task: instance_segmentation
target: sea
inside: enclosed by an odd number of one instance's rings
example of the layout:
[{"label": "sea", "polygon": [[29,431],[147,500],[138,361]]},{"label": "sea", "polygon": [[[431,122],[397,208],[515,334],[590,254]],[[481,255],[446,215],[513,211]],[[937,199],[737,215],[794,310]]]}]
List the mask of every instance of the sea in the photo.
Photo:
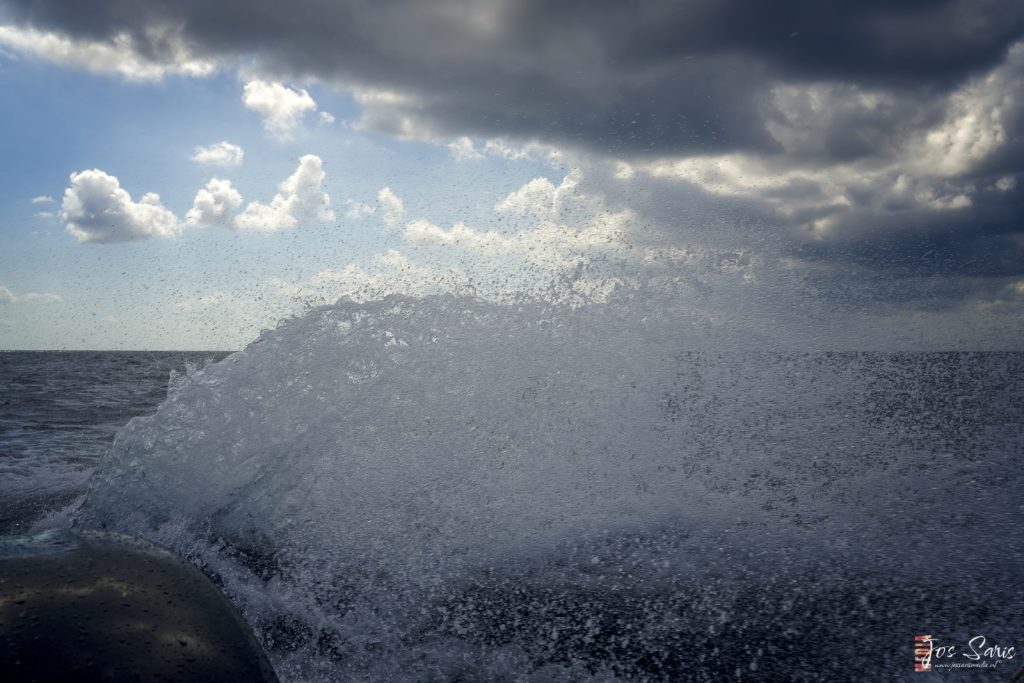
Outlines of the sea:
[{"label": "sea", "polygon": [[[673,323],[626,308],[495,305],[457,296],[338,302],[283,322],[238,352],[0,352],[0,533],[23,534],[64,526],[107,529],[148,538],[198,565],[220,587],[247,620],[283,681],[1006,681],[1024,662],[1024,353],[897,353],[699,348]],[[921,642],[929,643],[928,674],[917,671]]]}]

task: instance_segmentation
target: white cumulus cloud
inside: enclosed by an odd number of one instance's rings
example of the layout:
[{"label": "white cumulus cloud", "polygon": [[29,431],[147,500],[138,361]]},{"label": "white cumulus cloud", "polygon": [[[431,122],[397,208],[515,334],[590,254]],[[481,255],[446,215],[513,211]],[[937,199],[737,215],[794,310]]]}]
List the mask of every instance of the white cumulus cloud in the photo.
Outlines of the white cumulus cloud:
[{"label": "white cumulus cloud", "polygon": [[317,104],[305,89],[296,90],[286,86],[279,82],[270,82],[257,79],[245,83],[243,98],[246,107],[260,114],[263,118],[264,126],[267,131],[276,137],[286,140],[300,126],[304,115],[317,110]]},{"label": "white cumulus cloud", "polygon": [[31,199],[31,203],[35,205],[47,203],[52,203],[56,200],[49,196],[43,195],[41,196],[36,196]]},{"label": "white cumulus cloud", "polygon": [[196,194],[192,208],[186,213],[186,221],[189,225],[200,226],[226,226],[230,224],[230,213],[242,204],[242,195],[233,188],[230,181],[216,178],[212,178],[205,187],[200,189]]},{"label": "white cumulus cloud", "polygon": [[222,141],[208,146],[196,146],[191,160],[198,163],[210,164],[224,167],[237,166],[242,163],[244,156],[244,150],[239,146],[226,141]]},{"label": "white cumulus cloud", "polygon": [[523,228],[510,233],[476,230],[459,221],[447,230],[420,217],[406,224],[403,236],[408,243],[419,246],[455,248],[488,258],[516,256],[526,262],[549,271],[565,271],[598,254],[620,252],[626,245],[630,226],[635,220],[633,213],[627,210],[612,211],[601,199],[577,191],[583,178],[582,172],[577,169],[567,174],[557,186],[545,178],[534,179],[510,194],[495,206],[495,213],[521,221]]},{"label": "white cumulus cloud", "polygon": [[390,227],[396,227],[402,220],[405,213],[404,205],[401,199],[388,187],[384,187],[379,192],[377,197],[384,223]]},{"label": "white cumulus cloud", "polygon": [[134,202],[128,192],[121,187],[117,178],[98,169],[91,169],[70,175],[70,186],[65,190],[62,207],[61,217],[68,231],[81,242],[109,243],[130,241],[151,237],[174,237],[181,234],[182,227],[174,213],[161,204],[159,195],[152,193],[144,194],[138,202]]},{"label": "white cumulus cloud", "polygon": [[279,185],[279,191],[269,203],[251,202],[235,220],[235,225],[238,229],[269,232],[296,227],[300,220],[327,222],[333,220],[335,215],[330,206],[330,197],[321,187],[326,176],[321,159],[315,155],[306,155],[300,158],[298,167],[293,174]]}]

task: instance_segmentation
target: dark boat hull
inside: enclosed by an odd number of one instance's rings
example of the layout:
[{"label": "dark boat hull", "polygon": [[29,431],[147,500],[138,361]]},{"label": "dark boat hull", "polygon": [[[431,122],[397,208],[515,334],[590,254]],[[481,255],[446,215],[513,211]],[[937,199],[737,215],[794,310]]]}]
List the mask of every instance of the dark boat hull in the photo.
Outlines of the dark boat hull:
[{"label": "dark boat hull", "polygon": [[91,531],[59,531],[28,537],[8,537],[0,540],[0,670],[5,681],[123,681],[146,680],[233,681],[277,681],[256,640],[221,593],[201,572],[154,545],[127,537]]}]

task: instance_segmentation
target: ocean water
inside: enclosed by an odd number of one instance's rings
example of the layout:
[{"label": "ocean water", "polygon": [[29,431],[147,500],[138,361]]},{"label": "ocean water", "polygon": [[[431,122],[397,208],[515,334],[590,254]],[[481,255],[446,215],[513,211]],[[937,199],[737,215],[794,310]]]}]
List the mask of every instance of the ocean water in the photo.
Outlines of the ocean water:
[{"label": "ocean water", "polygon": [[[347,299],[284,322],[239,352],[207,364],[208,354],[4,354],[0,501],[7,526],[22,529],[71,524],[142,535],[192,560],[217,582],[251,625],[284,681],[539,681],[914,680],[913,637],[926,634],[963,652],[971,638],[984,637],[987,646],[1024,648],[1024,541],[1021,457],[1024,452],[1024,353],[907,354],[753,351],[697,345],[669,310],[619,302],[574,306],[537,302],[497,304],[452,295],[356,303]],[[933,680],[1004,680],[1023,663],[1020,654],[979,659],[993,668],[935,669]]]},{"label": "ocean water", "polygon": [[56,501],[66,502],[84,493],[86,479],[112,443],[113,435],[133,417],[152,413],[166,397],[171,371],[185,373],[188,367],[223,358],[225,353],[139,352],[0,352],[0,533],[21,530]]}]

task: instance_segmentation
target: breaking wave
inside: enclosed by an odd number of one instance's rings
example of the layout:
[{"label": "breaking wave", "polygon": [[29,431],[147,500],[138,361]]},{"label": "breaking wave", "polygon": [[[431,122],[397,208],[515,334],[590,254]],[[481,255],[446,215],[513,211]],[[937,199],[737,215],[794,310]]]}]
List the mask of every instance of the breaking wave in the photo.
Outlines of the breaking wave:
[{"label": "breaking wave", "polygon": [[245,615],[285,680],[831,680],[911,675],[913,634],[936,631],[1012,639],[1021,606],[1020,468],[1019,402],[1024,395],[1024,359],[1014,354],[803,354],[717,349],[671,299],[612,294],[606,302],[575,305],[533,301],[497,303],[450,295],[339,302],[291,319],[221,362],[176,378],[156,414],[130,421],[94,474],[76,523],[144,536],[191,558],[213,576]]}]

